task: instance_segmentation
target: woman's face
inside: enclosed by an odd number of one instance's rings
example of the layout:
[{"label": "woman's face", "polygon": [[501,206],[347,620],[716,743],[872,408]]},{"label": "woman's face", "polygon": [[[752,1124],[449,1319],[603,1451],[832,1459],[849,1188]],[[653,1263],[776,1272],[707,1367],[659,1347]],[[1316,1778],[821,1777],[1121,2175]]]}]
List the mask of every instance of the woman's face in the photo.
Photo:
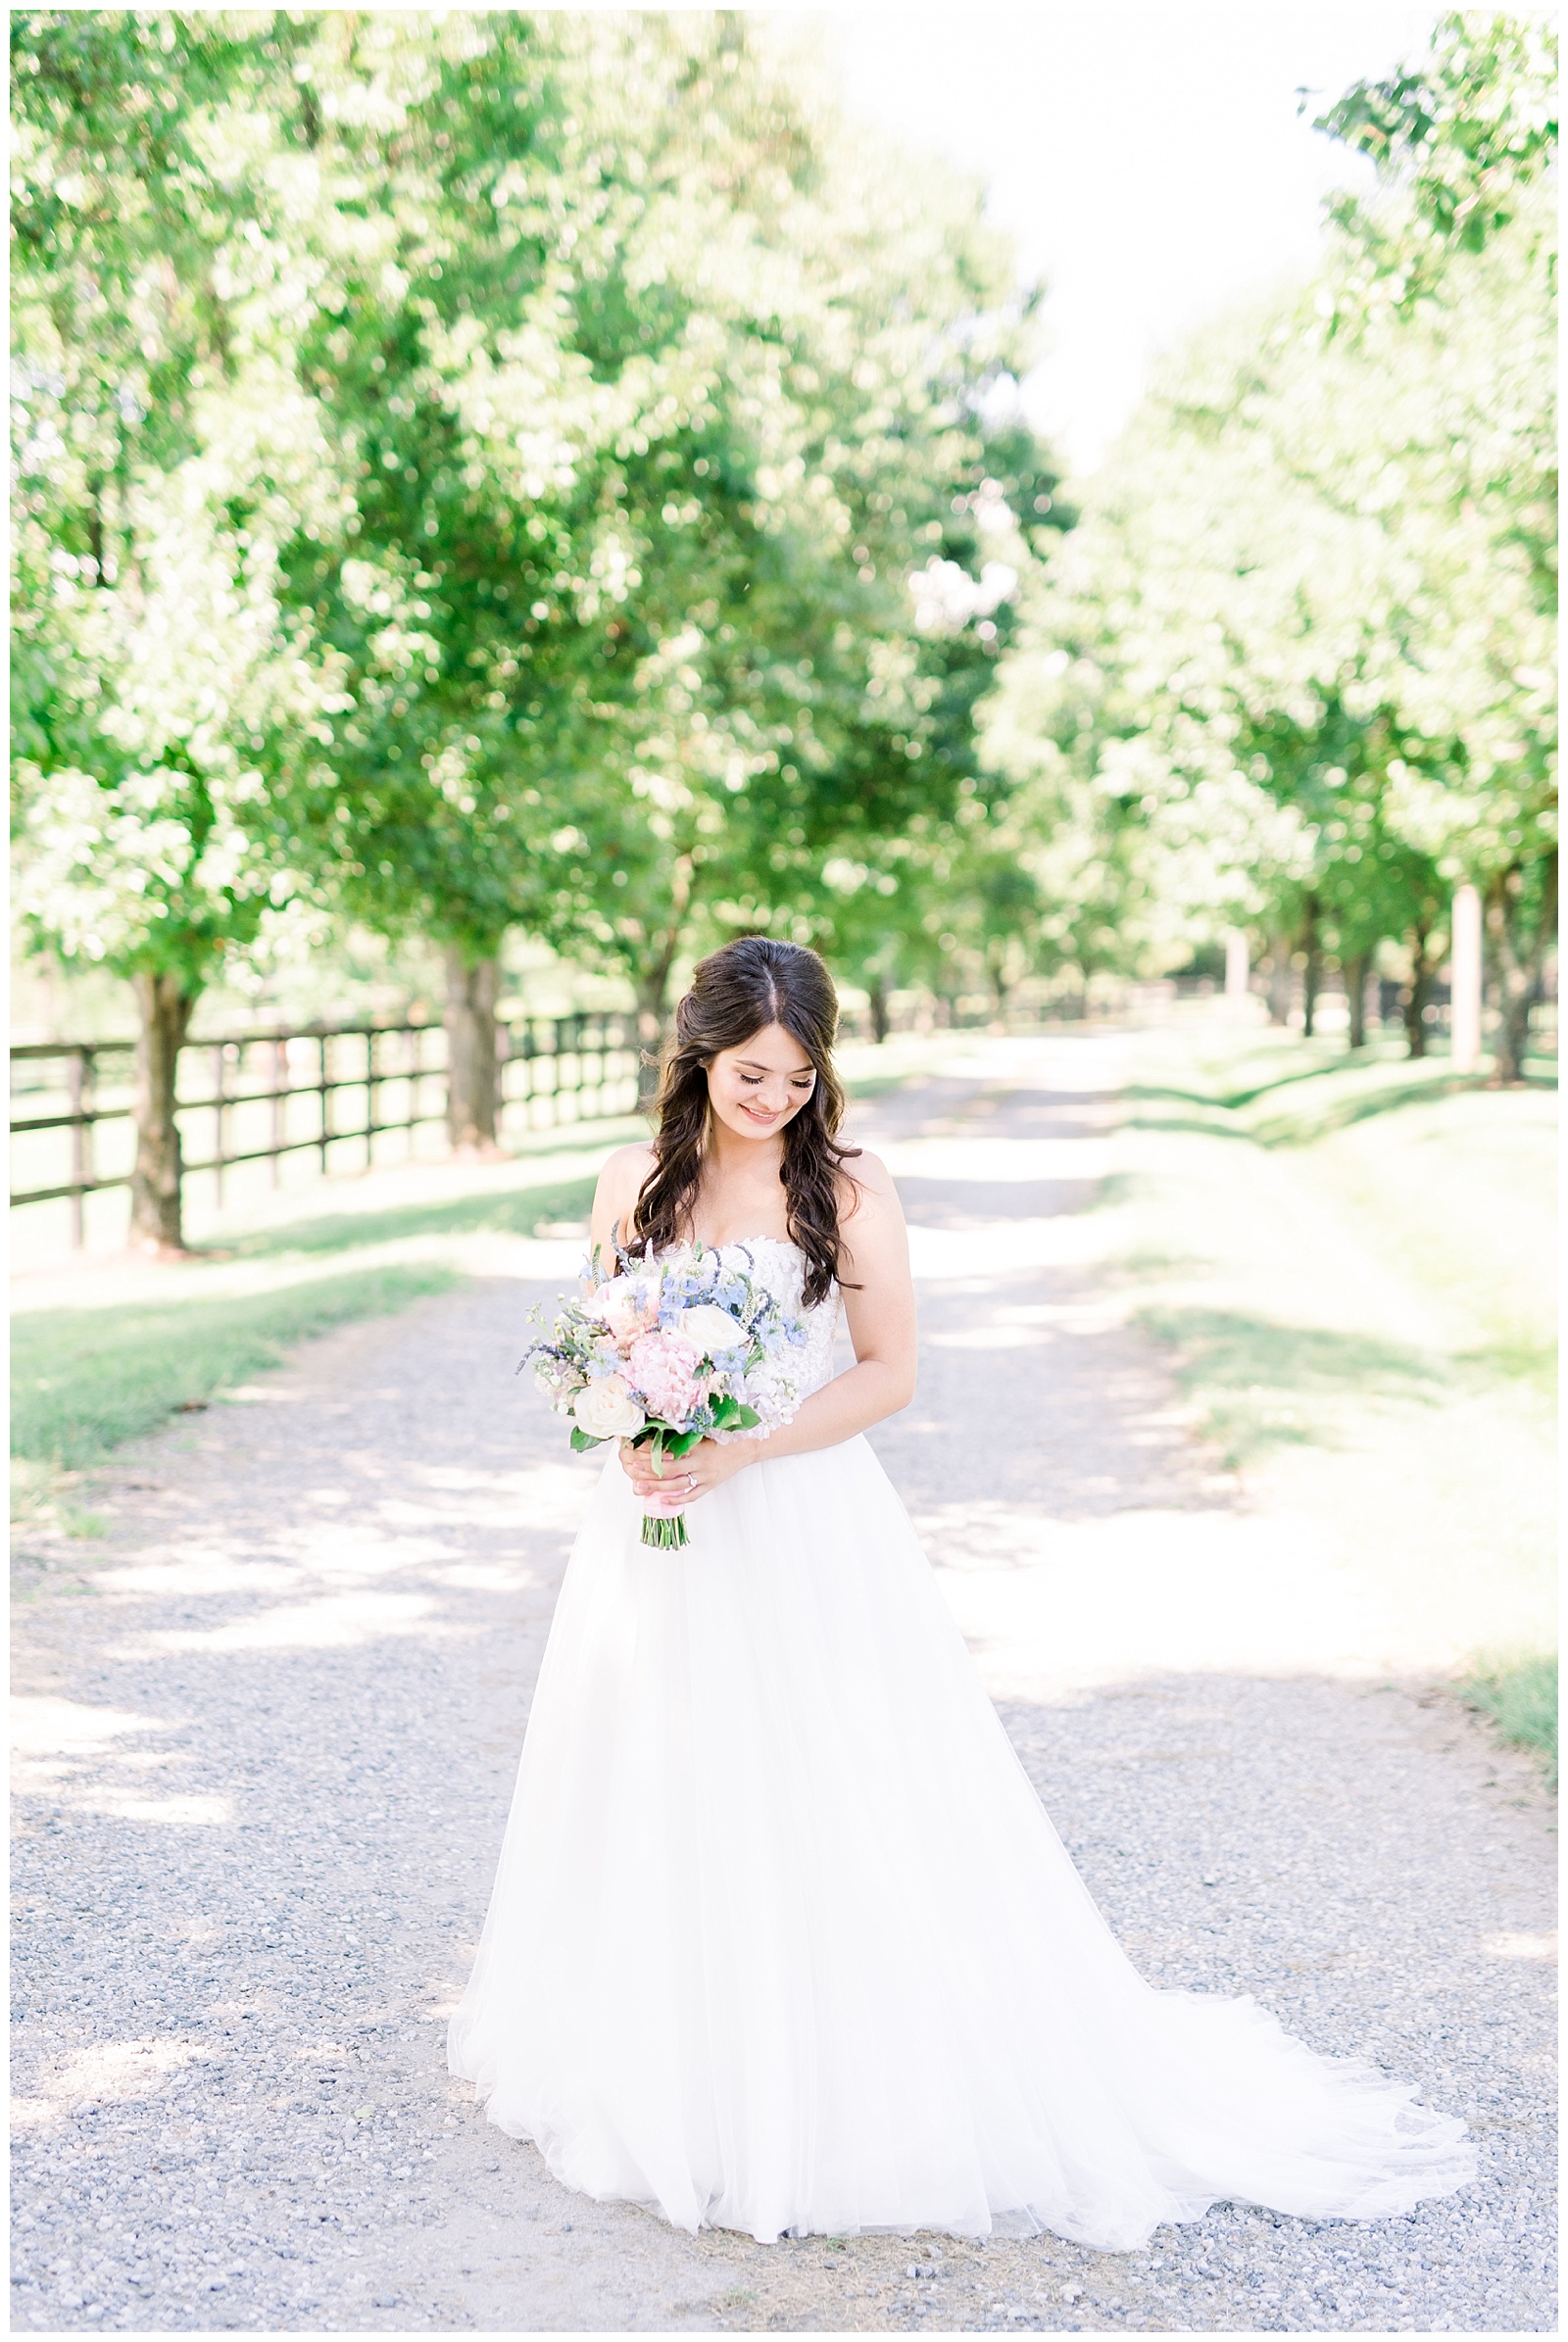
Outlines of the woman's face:
[{"label": "woman's face", "polygon": [[716,1119],[737,1136],[752,1141],[765,1140],[779,1132],[812,1096],[815,1072],[802,1046],[776,1022],[763,1028],[741,1045],[718,1053],[707,1066],[710,1100]]}]

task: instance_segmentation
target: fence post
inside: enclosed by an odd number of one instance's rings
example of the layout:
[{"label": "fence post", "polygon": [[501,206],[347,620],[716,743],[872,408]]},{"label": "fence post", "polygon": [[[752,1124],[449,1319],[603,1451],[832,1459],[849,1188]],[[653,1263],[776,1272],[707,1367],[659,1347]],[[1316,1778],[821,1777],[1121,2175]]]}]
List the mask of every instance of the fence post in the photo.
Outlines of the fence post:
[{"label": "fence post", "polygon": [[[215,1113],[217,1148],[192,1168],[216,1173],[220,1200],[226,1196],[226,1171],[238,1163],[269,1159],[272,1187],[283,1186],[283,1156],[302,1150],[317,1152],[322,1173],[331,1174],[335,1140],[365,1137],[367,1169],[377,1161],[374,1140],[384,1132],[407,1131],[412,1148],[422,1121],[440,1118],[443,1058],[428,1062],[426,1024],[328,1027],[319,1022],[308,1029],[233,1036],[195,1045],[198,1063],[211,1051],[215,1082],[177,1100],[181,1113]],[[514,1059],[520,1060],[517,1094],[498,1101],[509,1111],[519,1103],[526,1130],[601,1116],[607,1109],[612,1059],[615,1091],[636,1075],[637,1034],[629,1016],[593,1010],[561,1016],[521,1015],[497,1044],[503,1078]],[[132,1045],[61,1042],[21,1048],[20,1057],[48,1061],[52,1107],[68,1093],[69,1112],[53,1111],[36,1120],[14,1114],[10,1128],[18,1135],[38,1128],[53,1132],[55,1173],[40,1192],[12,1194],[13,1206],[63,1199],[70,1204],[70,1241],[74,1249],[85,1244],[85,1195],[131,1184],[126,1174],[99,1181],[96,1174],[96,1122],[131,1120],[130,1108],[118,1104],[100,1116],[97,1086],[105,1049],[116,1065]],[[334,1048],[365,1037],[366,1124],[336,1127],[333,1100],[336,1091],[360,1085],[338,1074]],[[270,1104],[270,1145],[251,1147],[249,1131],[234,1140],[242,1152],[228,1156],[230,1113],[265,1100]],[[381,1125],[381,1094],[389,1082],[407,1081],[409,1098],[401,1119]],[[306,1134],[289,1101],[315,1094],[321,1118],[316,1135]],[[260,1093],[248,1088],[258,1054],[272,1069],[270,1086]],[[235,1049],[238,1080],[230,1086],[226,1049]],[[428,1085],[437,1088],[434,1114],[424,1107]],[[385,1064],[389,1042],[400,1064]]]},{"label": "fence post", "polygon": [[286,1135],[286,1096],[289,1066],[287,1037],[277,1037],[273,1043],[272,1091],[270,1119],[272,1150],[270,1161],[271,1186],[275,1189],[281,1186],[281,1152]]},{"label": "fence post", "polygon": [[408,1075],[406,1129],[409,1137],[409,1157],[413,1157],[416,1145],[416,1134],[421,1102],[424,1074],[424,1026],[414,1026],[406,1036],[409,1046],[407,1053]]},{"label": "fence post", "polygon": [[84,1201],[83,1189],[86,1177],[88,1128],[80,1118],[87,1109],[83,1100],[89,1088],[88,1051],[85,1048],[73,1049],[68,1061],[68,1090],[71,1112],[75,1119],[72,1126],[72,1170],[73,1192],[71,1200],[72,1245],[79,1249],[84,1242]]},{"label": "fence post", "polygon": [[213,1103],[216,1110],[215,1181],[216,1185],[216,1203],[220,1207],[223,1200],[224,1174],[222,1161],[225,1144],[225,1114],[224,1082],[226,1050],[225,1045],[220,1042],[215,1046],[215,1083]]}]

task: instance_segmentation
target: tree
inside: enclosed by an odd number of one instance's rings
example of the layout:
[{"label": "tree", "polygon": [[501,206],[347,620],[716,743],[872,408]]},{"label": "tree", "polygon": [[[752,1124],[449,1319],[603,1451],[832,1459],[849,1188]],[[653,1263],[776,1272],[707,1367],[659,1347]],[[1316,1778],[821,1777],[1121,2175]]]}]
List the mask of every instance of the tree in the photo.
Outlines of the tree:
[{"label": "tree", "polygon": [[[1505,997],[1523,1000],[1539,982],[1551,906],[1555,821],[1552,658],[1551,245],[1538,171],[1555,133],[1538,102],[1541,42],[1503,20],[1447,19],[1426,67],[1388,91],[1352,93],[1339,126],[1378,120],[1392,178],[1372,213],[1341,205],[1326,271],[1299,294],[1235,318],[1167,364],[1037,593],[991,715],[994,757],[1036,793],[1042,854],[1077,837],[1085,867],[1123,867],[1113,924],[1128,961],[1234,924],[1260,925],[1306,960],[1308,1019],[1325,958],[1341,959],[1353,997],[1379,938],[1402,934],[1413,952],[1411,1048],[1423,1047],[1420,993],[1444,923],[1435,908],[1455,879],[1472,878],[1485,892]],[[1505,1076],[1519,1061],[1505,1014],[1498,1063]]]},{"label": "tree", "polygon": [[1433,567],[1447,565],[1452,625],[1437,680],[1438,734],[1450,725],[1450,754],[1414,763],[1401,796],[1405,830],[1451,879],[1480,885],[1501,1018],[1494,1060],[1501,1080],[1521,1077],[1531,1016],[1557,923],[1554,636],[1556,610],[1555,216],[1549,177],[1558,145],[1555,31],[1544,19],[1467,11],[1440,19],[1428,58],[1382,82],[1358,82],[1318,124],[1373,158],[1382,185],[1374,203],[1340,202],[1338,264],[1321,304],[1329,331],[1357,343],[1372,363],[1399,346],[1437,341],[1429,361],[1433,420],[1411,443],[1428,458]]},{"label": "tree", "polygon": [[319,529],[335,518],[335,492],[310,405],[299,396],[288,352],[308,299],[278,114],[296,35],[288,20],[232,32],[225,18],[37,11],[13,17],[14,303],[18,370],[15,732],[22,920],[39,948],[111,966],[130,981],[140,1016],[132,1235],[160,1247],[180,1245],[177,1058],[199,994],[224,956],[255,948],[286,916],[299,889],[281,849],[278,798],[333,699],[337,678],[279,601],[278,545],[301,520]]},{"label": "tree", "polygon": [[[966,188],[920,189],[888,157],[847,153],[845,135],[743,19],[533,17],[508,13],[446,19],[437,40],[371,19],[330,22],[310,63],[332,136],[377,192],[327,272],[303,359],[354,501],[338,540],[296,543],[285,564],[299,610],[344,661],[353,705],[300,807],[306,844],[347,907],[392,932],[416,926],[444,944],[468,1050],[455,1053],[457,1125],[481,1142],[492,1134],[484,1006],[503,932],[516,923],[628,977],[652,1060],[680,954],[741,927],[809,924],[831,852],[950,804],[969,759],[970,712],[1004,632],[1011,572],[987,534],[1012,495],[1050,506],[1048,475],[1026,434],[979,423],[1015,327],[979,310],[1001,302],[1004,276]],[[967,626],[922,629],[907,578],[972,558],[984,542],[994,558]],[[333,91],[363,84],[379,58],[373,137]]]}]

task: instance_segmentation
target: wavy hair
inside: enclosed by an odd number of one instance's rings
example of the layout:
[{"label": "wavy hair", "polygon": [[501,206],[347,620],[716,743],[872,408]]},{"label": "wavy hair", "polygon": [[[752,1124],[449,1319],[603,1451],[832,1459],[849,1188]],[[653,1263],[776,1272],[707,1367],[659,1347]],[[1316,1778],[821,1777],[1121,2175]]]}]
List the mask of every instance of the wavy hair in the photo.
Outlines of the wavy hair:
[{"label": "wavy hair", "polygon": [[664,1053],[653,1144],[656,1161],[639,1194],[633,1216],[633,1240],[657,1251],[689,1239],[711,1121],[706,1068],[718,1053],[740,1046],[770,1024],[780,1024],[808,1055],[816,1076],[810,1096],[784,1127],[782,1172],[788,1233],[807,1258],[804,1299],[808,1307],[824,1300],[840,1273],[839,1214],[844,1162],[860,1151],[839,1143],[835,1136],[847,1103],[831,1059],[839,1009],[832,979],[819,955],[806,948],[760,935],[735,940],[701,961],[676,1010],[674,1032]]}]

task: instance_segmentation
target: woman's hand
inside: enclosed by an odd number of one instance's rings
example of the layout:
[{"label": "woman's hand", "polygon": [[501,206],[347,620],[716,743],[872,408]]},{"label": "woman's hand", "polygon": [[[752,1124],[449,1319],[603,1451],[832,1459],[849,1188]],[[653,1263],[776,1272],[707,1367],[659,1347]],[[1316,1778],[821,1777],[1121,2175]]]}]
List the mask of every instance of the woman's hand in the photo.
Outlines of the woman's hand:
[{"label": "woman's hand", "polygon": [[681,1511],[754,1460],[761,1443],[751,1440],[718,1442],[706,1438],[683,1456],[661,1454],[649,1444],[635,1445],[626,1439],[619,1442],[620,1463],[646,1512],[667,1514]]}]

